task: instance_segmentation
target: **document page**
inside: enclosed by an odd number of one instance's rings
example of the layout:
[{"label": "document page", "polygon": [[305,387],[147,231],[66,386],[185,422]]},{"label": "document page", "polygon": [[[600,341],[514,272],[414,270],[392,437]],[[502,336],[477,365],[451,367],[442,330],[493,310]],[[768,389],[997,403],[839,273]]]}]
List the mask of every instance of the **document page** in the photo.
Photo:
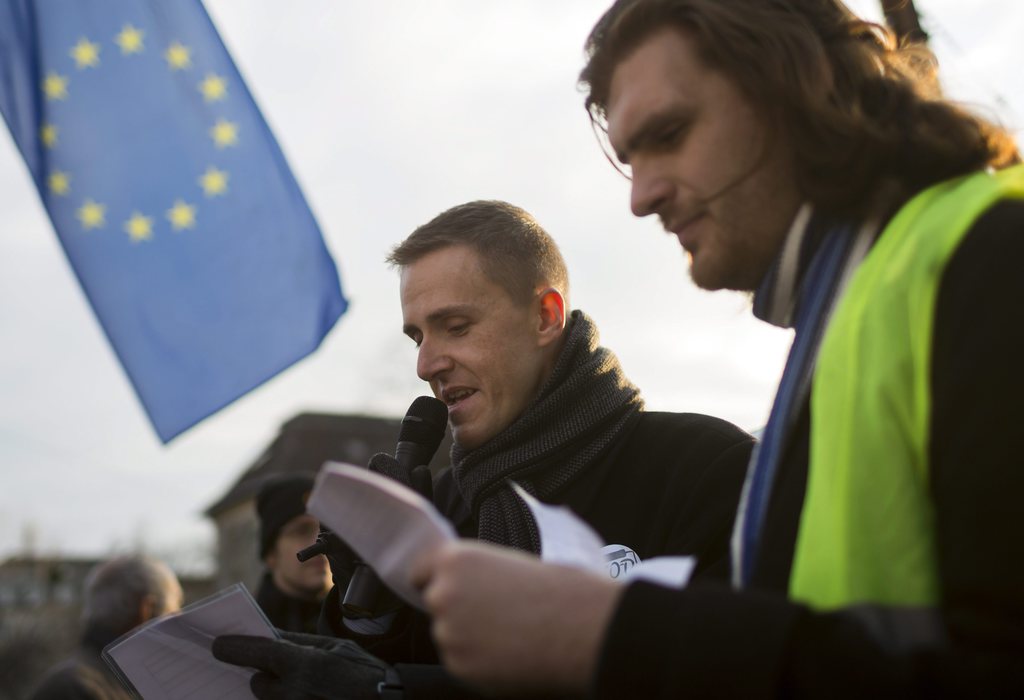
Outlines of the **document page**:
[{"label": "document page", "polygon": [[383,582],[405,601],[423,610],[421,595],[411,584],[411,567],[418,556],[457,537],[451,524],[433,505],[413,490],[392,479],[356,466],[329,462],[321,468],[307,503],[307,511],[321,521],[351,547],[377,574]]},{"label": "document page", "polygon": [[539,533],[541,544],[541,558],[545,561],[579,567],[591,571],[602,571],[606,569],[605,558],[601,551],[603,543],[598,534],[586,523],[565,506],[553,506],[540,502],[518,484],[512,483],[513,489],[527,505],[534,518]]},{"label": "document page", "polygon": [[612,569],[609,558],[603,553],[603,543],[599,535],[585,522],[577,516],[567,507],[544,504],[532,496],[519,485],[513,482],[513,488],[528,507],[537,525],[541,542],[541,558],[549,562],[575,566],[598,573],[606,572],[614,579],[621,582],[643,579],[663,586],[681,588],[686,585],[696,562],[692,556],[671,556],[655,557],[624,568],[621,558]]},{"label": "document page", "polygon": [[275,638],[277,634],[244,586],[236,584],[177,612],[153,620],[113,642],[104,649],[103,657],[125,683],[146,700],[240,700],[254,697],[249,689],[249,679],[255,671],[223,663],[213,657],[210,649],[214,638],[226,634],[244,634]]}]

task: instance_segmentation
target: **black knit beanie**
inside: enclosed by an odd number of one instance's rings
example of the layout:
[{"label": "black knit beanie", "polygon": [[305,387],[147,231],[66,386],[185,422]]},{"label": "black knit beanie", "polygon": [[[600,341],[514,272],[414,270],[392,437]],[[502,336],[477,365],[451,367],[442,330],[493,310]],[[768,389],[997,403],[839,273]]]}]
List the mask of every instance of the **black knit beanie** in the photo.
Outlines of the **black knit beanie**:
[{"label": "black knit beanie", "polygon": [[262,559],[273,546],[281,529],[292,519],[306,512],[306,501],[315,481],[311,476],[304,474],[290,474],[273,477],[262,486],[257,496],[256,507],[260,522],[260,555]]}]

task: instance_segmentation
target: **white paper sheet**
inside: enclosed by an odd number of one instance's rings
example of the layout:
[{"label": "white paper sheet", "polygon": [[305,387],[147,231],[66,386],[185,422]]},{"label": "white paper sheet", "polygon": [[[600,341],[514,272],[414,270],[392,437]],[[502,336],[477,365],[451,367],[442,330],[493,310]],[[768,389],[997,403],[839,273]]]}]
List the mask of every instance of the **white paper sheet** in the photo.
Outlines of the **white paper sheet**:
[{"label": "white paper sheet", "polygon": [[253,698],[248,684],[254,670],[222,663],[214,658],[210,650],[214,637],[226,634],[240,634],[275,637],[276,633],[251,596],[241,584],[236,584],[177,612],[151,621],[108,645],[104,651],[104,658],[113,665],[117,673],[131,684],[139,695],[147,700],[237,700]]},{"label": "white paper sheet", "polygon": [[512,483],[514,490],[524,500],[536,522],[541,540],[541,558],[549,562],[575,566],[599,573],[606,573],[617,581],[626,582],[642,579],[664,586],[681,588],[686,585],[696,562],[692,556],[671,556],[657,557],[639,562],[620,573],[617,566],[615,574],[610,571],[608,561],[602,550],[603,543],[599,535],[586,523],[565,506],[554,506],[542,503],[528,493],[520,485]]},{"label": "white paper sheet", "polygon": [[391,479],[363,468],[339,463],[326,463],[319,472],[312,492],[307,502],[307,511],[316,517],[350,546],[396,594],[414,606],[423,609],[421,596],[411,583],[411,568],[417,557],[447,541],[456,540],[456,534],[450,523],[428,501],[411,489]]},{"label": "white paper sheet", "polygon": [[539,532],[541,544],[541,558],[545,561],[578,567],[593,571],[602,571],[606,569],[605,558],[601,551],[603,544],[598,534],[567,507],[544,504],[532,496],[518,484],[512,483],[513,489],[524,500],[533,516]]}]

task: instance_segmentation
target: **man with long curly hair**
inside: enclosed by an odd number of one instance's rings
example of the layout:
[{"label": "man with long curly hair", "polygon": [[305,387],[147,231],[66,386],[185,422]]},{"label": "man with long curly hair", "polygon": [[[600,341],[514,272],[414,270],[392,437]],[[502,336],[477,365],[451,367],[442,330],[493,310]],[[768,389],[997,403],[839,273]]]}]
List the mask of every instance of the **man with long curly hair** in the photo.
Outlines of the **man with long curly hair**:
[{"label": "man with long curly hair", "polygon": [[477,544],[456,544],[421,562],[420,576],[444,662],[454,674],[494,692],[553,691],[602,697],[1022,696],[1024,689],[1024,543],[1017,496],[1024,488],[1017,434],[1024,415],[1018,399],[1024,392],[1024,274],[1024,167],[1008,133],[939,96],[933,58],[921,47],[897,47],[883,28],[861,20],[836,0],[618,0],[595,27],[587,43],[588,62],[581,76],[589,113],[631,181],[631,207],[637,216],[656,214],[689,255],[692,279],[702,288],[752,290],[757,317],[795,330],[794,343],[766,429],[751,463],[734,530],[732,585],[696,584],[679,592],[640,582],[626,587]]}]

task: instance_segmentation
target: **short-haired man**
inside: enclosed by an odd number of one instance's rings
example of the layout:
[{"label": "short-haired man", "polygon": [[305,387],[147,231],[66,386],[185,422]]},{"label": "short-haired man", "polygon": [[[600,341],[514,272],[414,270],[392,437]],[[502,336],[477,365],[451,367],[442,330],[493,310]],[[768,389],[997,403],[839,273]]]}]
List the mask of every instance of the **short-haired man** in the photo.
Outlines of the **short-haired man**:
[{"label": "short-haired man", "polygon": [[54,668],[32,696],[33,700],[128,700],[131,696],[118,681],[101,657],[102,649],[117,638],[151,619],[180,609],[183,601],[182,591],[176,576],[163,562],[139,556],[117,558],[97,565],[88,575],[85,586],[83,615],[84,631],[80,646],[74,657]]},{"label": "short-haired man", "polygon": [[[585,313],[569,310],[569,281],[564,261],[554,241],[527,212],[502,201],[475,201],[451,208],[419,228],[394,250],[389,261],[400,269],[404,331],[418,346],[417,373],[448,406],[453,442],[452,467],[436,480],[433,501],[462,535],[536,554],[541,548],[533,517],[509,484],[512,480],[543,501],[569,506],[618,552],[643,558],[687,553],[697,557],[696,577],[723,577],[727,569],[727,541],[752,438],[731,424],[707,415],[646,412],[637,389],[624,375],[614,354],[599,345],[596,325]],[[399,682],[412,697],[455,697],[459,691],[437,677],[436,656],[424,615],[394,623],[403,635],[381,639],[352,635],[339,620],[332,632],[355,638],[387,661],[424,663],[398,666]],[[313,686],[311,655],[302,660],[286,643],[255,640],[255,646],[281,648],[282,687],[324,688],[327,677],[352,689],[357,681],[341,669],[360,667],[337,658]],[[253,664],[257,654],[224,652],[223,643],[214,646],[219,658]],[[257,676],[253,685],[270,698],[274,682]],[[351,647],[336,644],[333,648],[353,657]],[[388,471],[377,456],[369,467]]]},{"label": "short-haired man", "polygon": [[1018,442],[1024,379],[1024,274],[1024,167],[1009,134],[935,95],[934,64],[921,48],[898,49],[885,30],[857,19],[837,0],[619,0],[599,22],[588,41],[587,106],[632,176],[632,209],[639,216],[657,214],[690,256],[692,277],[703,288],[753,290],[755,314],[797,332],[761,446],[750,470],[734,533],[734,589],[701,583],[679,592],[640,583],[625,588],[589,575],[472,544],[455,544],[422,563],[421,576],[444,664],[457,675],[493,690],[591,691],[597,697],[1023,696],[1024,687],[1024,545],[1018,496],[1024,489]]},{"label": "short-haired man", "polygon": [[532,518],[509,484],[513,480],[544,501],[567,504],[610,543],[631,547],[641,558],[670,553],[691,553],[698,557],[698,572],[723,564],[722,516],[734,497],[735,468],[752,445],[750,437],[727,422],[707,416],[644,411],[639,391],[624,375],[614,354],[599,345],[596,325],[584,312],[570,311],[568,272],[557,245],[526,211],[501,201],[477,201],[451,208],[412,233],[388,258],[400,269],[403,330],[418,346],[417,373],[449,407],[449,424],[453,434],[452,469],[443,474],[435,487],[435,499],[462,535],[538,553],[540,544]]},{"label": "short-haired man", "polygon": [[318,520],[306,513],[306,502],[313,487],[314,480],[309,474],[287,474],[273,476],[261,487],[255,502],[260,525],[260,556],[266,568],[256,596],[257,602],[274,626],[290,632],[311,633],[316,631],[322,601],[332,584],[325,556],[319,555],[304,562],[297,560],[296,553],[312,544],[316,539],[319,529]]}]

